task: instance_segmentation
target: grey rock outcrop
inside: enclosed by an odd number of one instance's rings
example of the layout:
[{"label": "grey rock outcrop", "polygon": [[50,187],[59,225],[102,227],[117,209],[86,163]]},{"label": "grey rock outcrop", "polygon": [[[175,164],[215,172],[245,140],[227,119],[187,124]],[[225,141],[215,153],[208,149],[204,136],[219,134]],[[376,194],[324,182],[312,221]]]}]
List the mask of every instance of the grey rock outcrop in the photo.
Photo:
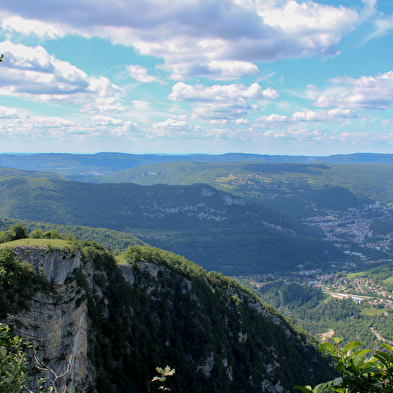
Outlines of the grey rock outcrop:
[{"label": "grey rock outcrop", "polygon": [[[33,373],[33,380],[29,381],[28,388],[37,389],[39,379],[48,377],[53,380],[55,375],[60,376],[68,370],[67,374],[56,381],[57,392],[64,392],[66,387],[70,393],[85,393],[92,378],[92,374],[87,352],[88,348],[88,330],[87,305],[83,297],[84,291],[79,288],[73,278],[73,273],[81,267],[81,256],[79,251],[69,253],[60,250],[54,249],[49,252],[44,248],[32,247],[14,248],[17,256],[33,265],[35,269],[43,272],[49,281],[53,281],[54,292],[42,293],[36,293],[30,303],[29,309],[19,312],[12,321],[16,328],[16,333],[25,337],[31,344],[32,348],[38,359],[51,369],[55,374],[48,372]],[[29,367],[36,371],[37,362],[32,360]]]}]

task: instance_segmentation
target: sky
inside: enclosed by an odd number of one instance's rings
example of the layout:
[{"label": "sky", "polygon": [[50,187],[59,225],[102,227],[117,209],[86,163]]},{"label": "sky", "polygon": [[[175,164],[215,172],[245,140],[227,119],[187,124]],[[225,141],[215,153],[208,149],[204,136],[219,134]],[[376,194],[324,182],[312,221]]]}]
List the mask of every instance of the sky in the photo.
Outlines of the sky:
[{"label": "sky", "polygon": [[363,152],[393,153],[393,2],[389,0],[296,1],[291,0],[0,0],[0,54],[4,55],[0,68],[0,153],[87,153],[108,152],[176,154],[244,152],[244,153],[317,156]]}]

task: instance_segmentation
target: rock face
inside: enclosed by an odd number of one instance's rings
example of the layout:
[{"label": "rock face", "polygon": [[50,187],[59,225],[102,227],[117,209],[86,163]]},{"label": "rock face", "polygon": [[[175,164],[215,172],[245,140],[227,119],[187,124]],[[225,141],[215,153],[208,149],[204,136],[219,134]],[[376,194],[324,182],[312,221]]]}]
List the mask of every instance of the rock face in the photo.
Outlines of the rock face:
[{"label": "rock face", "polygon": [[[129,264],[117,265],[112,255],[96,245],[89,245],[78,252],[28,247],[14,249],[17,257],[32,264],[36,271],[42,271],[53,284],[54,291],[35,294],[28,310],[17,312],[15,318],[16,333],[23,335],[31,342],[39,359],[60,377],[55,383],[59,393],[67,389],[70,393],[105,392],[140,393],[154,391],[159,387],[150,384],[156,367],[168,364],[177,369],[170,386],[173,391],[193,393],[235,393],[289,392],[293,385],[318,382],[331,376],[329,368],[312,345],[306,343],[309,338],[297,332],[271,308],[259,302],[252,294],[247,292],[234,281],[214,272],[207,275],[200,267],[178,256],[150,248]],[[37,388],[37,381],[48,373],[38,372],[28,386],[33,390]],[[37,362],[33,360],[29,366],[33,369]]]},{"label": "rock face", "polygon": [[[36,293],[28,309],[18,313],[15,318],[16,333],[25,337],[32,345],[38,358],[59,376],[68,370],[68,373],[57,381],[56,386],[59,392],[63,392],[67,386],[69,393],[78,392],[85,392],[91,380],[91,367],[88,357],[88,334],[87,303],[83,299],[83,293],[73,278],[73,273],[81,267],[81,256],[79,251],[69,253],[54,249],[49,252],[41,248],[15,248],[14,250],[18,258],[25,260],[34,265],[35,269],[43,271],[48,280],[54,282],[54,292],[49,294],[41,293]],[[36,389],[39,378],[48,376],[52,379],[56,378],[54,373],[34,373],[34,379],[29,382],[29,387]],[[36,361],[32,360],[29,365],[33,369],[38,365]]]}]

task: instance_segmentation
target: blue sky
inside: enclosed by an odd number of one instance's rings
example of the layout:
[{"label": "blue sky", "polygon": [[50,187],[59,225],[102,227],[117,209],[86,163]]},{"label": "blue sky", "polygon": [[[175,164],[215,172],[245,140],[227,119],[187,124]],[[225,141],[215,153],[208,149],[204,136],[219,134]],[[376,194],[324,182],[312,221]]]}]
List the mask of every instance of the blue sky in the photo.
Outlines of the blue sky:
[{"label": "blue sky", "polygon": [[23,152],[52,152],[93,153],[103,151],[180,154],[240,152],[266,154],[325,155],[364,152],[393,153],[393,3],[385,0],[308,1],[266,0],[65,0],[1,0],[0,5],[0,53],[5,54],[0,69],[0,153]]}]

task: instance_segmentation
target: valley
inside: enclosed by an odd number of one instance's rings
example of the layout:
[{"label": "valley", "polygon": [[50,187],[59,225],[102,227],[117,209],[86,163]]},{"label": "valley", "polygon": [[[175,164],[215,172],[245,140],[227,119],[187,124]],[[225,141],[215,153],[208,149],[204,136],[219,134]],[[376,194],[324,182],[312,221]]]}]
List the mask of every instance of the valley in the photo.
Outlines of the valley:
[{"label": "valley", "polygon": [[[260,392],[260,387],[291,389],[298,382],[291,373],[283,372],[283,368],[292,366],[299,348],[323,337],[342,336],[345,343],[356,339],[375,349],[393,340],[390,327],[393,323],[393,278],[392,255],[393,225],[392,165],[385,163],[259,162],[260,157],[247,157],[254,161],[188,162],[169,162],[124,169],[130,157],[124,155],[122,164],[109,154],[106,168],[104,159],[99,167],[83,166],[91,157],[71,157],[79,163],[73,168],[67,164],[68,157],[57,157],[65,160],[62,165],[47,165],[36,171],[2,167],[0,177],[0,249],[23,247],[19,254],[22,258],[33,247],[39,255],[64,252],[68,255],[80,251],[87,277],[83,280],[82,271],[75,278],[81,287],[72,301],[89,303],[87,316],[96,330],[90,367],[98,367],[103,377],[89,382],[98,385],[103,392],[119,384],[127,392],[127,378],[116,362],[103,366],[99,346],[106,347],[113,359],[120,355],[124,363],[142,368],[144,377],[134,376],[136,391],[143,391],[157,360],[163,365],[167,358],[189,384],[196,384],[195,370],[212,391],[237,391],[237,386],[247,386],[248,391]],[[262,348],[259,335],[266,335],[266,343],[272,343],[278,317],[303,341],[293,350],[290,343],[283,352],[290,353],[289,360],[278,349],[288,344],[278,343],[270,356],[263,358],[251,347]],[[257,322],[247,308],[257,297],[274,323]],[[31,239],[12,240],[14,225],[25,227]],[[208,303],[213,295],[202,286],[207,282],[218,300],[229,306],[227,310]],[[139,344],[144,355],[134,361],[124,350],[135,351]],[[241,370],[252,370],[252,384],[241,375]],[[123,283],[115,266],[120,269],[133,288]],[[122,295],[128,293],[131,310],[129,315]],[[140,313],[137,325],[131,323],[134,308]],[[228,349],[224,357],[217,353],[223,341]],[[187,341],[188,334],[195,338],[201,347]],[[116,337],[124,348],[109,343]],[[164,329],[160,334],[154,326],[157,322]],[[38,159],[32,156],[20,167]],[[181,380],[174,385],[184,390]],[[120,335],[114,333],[110,326],[115,326]],[[127,317],[118,319],[113,312]],[[153,340],[159,334],[160,345]],[[303,329],[313,335],[303,336]],[[195,310],[187,317],[187,309]],[[240,364],[239,372],[233,370]]]}]

